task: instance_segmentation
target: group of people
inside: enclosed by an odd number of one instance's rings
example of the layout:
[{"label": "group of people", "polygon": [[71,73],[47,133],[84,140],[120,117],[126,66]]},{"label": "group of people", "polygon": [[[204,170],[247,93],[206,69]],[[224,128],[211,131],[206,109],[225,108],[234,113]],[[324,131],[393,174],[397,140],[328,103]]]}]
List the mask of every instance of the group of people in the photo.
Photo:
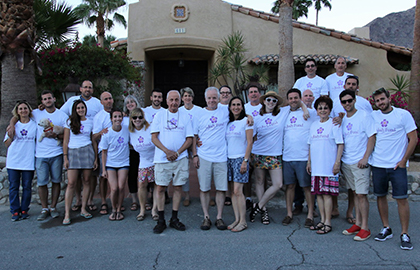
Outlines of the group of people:
[{"label": "group of people", "polygon": [[[4,142],[8,147],[7,165],[10,183],[10,205],[13,221],[27,218],[31,196],[30,186],[36,168],[42,211],[37,220],[60,216],[56,210],[63,165],[68,171],[68,184],[65,197],[64,225],[70,224],[73,197],[76,192],[76,204],[82,217],[91,218],[96,207],[92,201],[98,177],[101,202],[100,214],[109,214],[109,220],[124,220],[123,207],[124,191],[127,181],[132,200],[131,210],[141,209],[136,220],[145,220],[147,210],[151,210],[153,220],[157,221],[153,233],[161,233],[167,228],[164,211],[166,190],[171,182],[173,187],[172,210],[169,226],[181,231],[187,229],[177,216],[184,191],[184,205],[189,205],[189,169],[196,169],[200,188],[200,199],[204,218],[200,228],[208,231],[212,225],[209,210],[212,180],[216,190],[215,201],[218,210],[213,223],[220,230],[243,231],[248,227],[246,213],[248,204],[250,210],[249,221],[254,222],[259,214],[263,224],[270,224],[270,219],[266,205],[285,185],[287,214],[281,223],[288,226],[302,207],[302,201],[306,200],[308,208],[305,227],[324,235],[332,231],[332,217],[338,216],[339,173],[346,180],[349,196],[349,203],[346,215],[352,226],[342,232],[346,235],[355,235],[354,240],[363,241],[372,236],[368,226],[369,205],[367,197],[372,173],[374,193],[378,199],[378,209],[384,226],[374,240],[385,241],[393,236],[388,219],[388,185],[391,180],[393,197],[397,200],[401,225],[401,249],[413,249],[408,233],[409,213],[406,166],[417,142],[416,126],[410,113],[390,105],[390,93],[382,88],[372,93],[378,111],[373,111],[368,101],[358,96],[359,78],[346,72],[346,58],[338,57],[335,64],[336,72],[324,80],[316,75],[316,61],[308,58],[304,65],[307,76],[300,78],[286,94],[287,106],[281,107],[284,99],[271,90],[261,96],[261,85],[251,82],[246,87],[249,102],[245,104],[241,97],[232,97],[230,86],[210,87],[205,90],[206,107],[202,108],[193,104],[194,93],[191,88],[169,91],[166,96],[167,110],[160,107],[163,100],[162,92],[157,89],[152,91],[151,106],[142,109],[134,96],[125,97],[123,110],[113,109],[112,95],[107,92],[102,93],[99,100],[92,96],[94,87],[90,81],[84,81],[80,89],[82,95],[69,99],[58,111],[52,92],[44,91],[41,95],[42,106],[34,111],[26,101],[17,102]],[[231,192],[234,220],[229,226],[222,220],[227,190]],[[52,130],[45,130],[36,124],[43,118],[48,118],[52,126],[65,127],[62,135]],[[257,201],[251,199],[251,175],[254,175]],[[52,199],[49,207],[47,183],[51,175]],[[320,215],[320,222],[315,222],[315,195]],[[18,202],[20,177],[23,185],[22,202]],[[110,188],[111,212],[106,201],[108,183]],[[148,191],[153,192],[153,207],[148,204]],[[24,148],[27,154],[24,161],[19,154]],[[267,171],[272,184],[267,187]]]}]

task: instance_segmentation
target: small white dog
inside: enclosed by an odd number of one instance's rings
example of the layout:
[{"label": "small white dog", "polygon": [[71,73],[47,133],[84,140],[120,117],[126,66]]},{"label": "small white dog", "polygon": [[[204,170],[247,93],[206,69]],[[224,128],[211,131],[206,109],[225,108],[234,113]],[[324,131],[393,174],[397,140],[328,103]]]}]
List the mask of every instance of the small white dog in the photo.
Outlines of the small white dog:
[{"label": "small white dog", "polygon": [[[38,124],[38,125],[44,128],[44,132],[41,135],[39,139],[39,142],[41,142],[45,136],[45,133],[51,131],[59,135],[64,133],[64,129],[63,127],[54,125],[48,118],[42,118]],[[58,146],[61,142],[62,141],[57,138],[57,144]]]}]

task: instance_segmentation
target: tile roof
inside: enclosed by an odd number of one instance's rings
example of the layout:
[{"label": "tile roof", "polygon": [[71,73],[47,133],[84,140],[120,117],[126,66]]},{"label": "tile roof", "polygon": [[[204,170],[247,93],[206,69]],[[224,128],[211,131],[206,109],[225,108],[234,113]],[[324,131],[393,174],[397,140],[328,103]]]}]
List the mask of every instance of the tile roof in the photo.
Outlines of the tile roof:
[{"label": "tile roof", "polygon": [[[294,64],[304,64],[305,60],[309,58],[313,58],[318,65],[333,65],[338,56],[339,55],[334,55],[330,54],[324,55],[325,54],[319,55],[316,54],[312,55],[293,55]],[[269,54],[260,56],[258,55],[249,60],[248,63],[259,65],[263,64],[274,65],[278,64],[279,54]],[[359,63],[359,59],[346,56],[344,56],[348,65],[357,64]]]},{"label": "tile roof", "polygon": [[[411,56],[412,54],[412,49],[410,48],[399,46],[392,44],[380,42],[373,41],[370,39],[363,38],[358,36],[333,29],[318,26],[293,20],[293,27],[333,37],[351,42],[353,42],[376,48],[382,49],[404,55]],[[232,10],[240,13],[276,23],[280,22],[279,21],[279,16],[272,14],[254,10],[253,9],[244,7],[240,5],[231,4]]]}]

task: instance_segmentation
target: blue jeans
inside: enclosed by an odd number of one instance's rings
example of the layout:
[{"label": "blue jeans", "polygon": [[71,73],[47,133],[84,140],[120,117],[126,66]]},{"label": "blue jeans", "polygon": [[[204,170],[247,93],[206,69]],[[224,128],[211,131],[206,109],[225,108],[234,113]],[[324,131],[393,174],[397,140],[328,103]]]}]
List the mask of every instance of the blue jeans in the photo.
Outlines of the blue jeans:
[{"label": "blue jeans", "polygon": [[[31,201],[32,185],[32,181],[34,177],[34,171],[25,171],[21,170],[7,169],[8,173],[9,183],[9,192],[10,210],[12,214],[16,212],[27,211],[29,210],[29,206]],[[22,177],[22,188],[23,186],[22,195],[22,199],[20,204],[19,195],[20,180]]]}]

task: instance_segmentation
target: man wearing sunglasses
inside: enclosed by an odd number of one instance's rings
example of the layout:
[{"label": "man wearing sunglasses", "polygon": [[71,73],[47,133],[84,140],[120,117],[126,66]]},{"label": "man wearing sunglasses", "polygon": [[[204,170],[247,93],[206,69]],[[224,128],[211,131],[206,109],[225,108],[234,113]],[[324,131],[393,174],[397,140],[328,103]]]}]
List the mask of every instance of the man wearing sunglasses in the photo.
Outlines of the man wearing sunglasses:
[{"label": "man wearing sunglasses", "polygon": [[295,83],[293,88],[299,89],[302,93],[306,90],[311,90],[314,96],[315,100],[321,95],[328,95],[328,89],[325,80],[317,75],[316,74],[317,69],[317,65],[314,59],[308,57],[304,63],[304,69],[307,75],[298,79]]},{"label": "man wearing sunglasses", "polygon": [[326,80],[329,95],[330,97],[333,101],[339,98],[339,95],[343,90],[346,78],[352,74],[345,72],[345,71],[347,67],[347,63],[345,58],[341,56],[338,56],[334,64],[334,69],[335,67],[336,72],[326,77],[325,82]]}]

